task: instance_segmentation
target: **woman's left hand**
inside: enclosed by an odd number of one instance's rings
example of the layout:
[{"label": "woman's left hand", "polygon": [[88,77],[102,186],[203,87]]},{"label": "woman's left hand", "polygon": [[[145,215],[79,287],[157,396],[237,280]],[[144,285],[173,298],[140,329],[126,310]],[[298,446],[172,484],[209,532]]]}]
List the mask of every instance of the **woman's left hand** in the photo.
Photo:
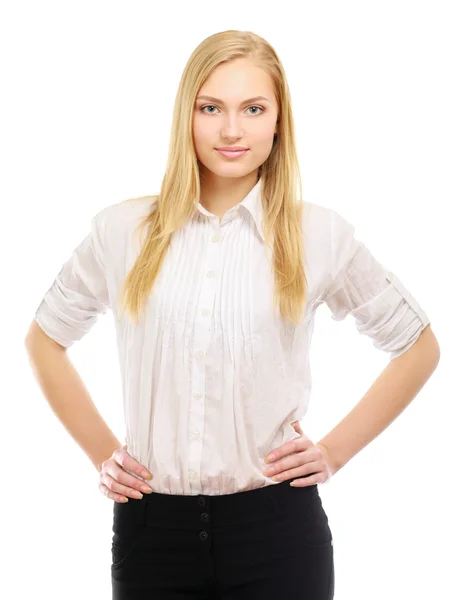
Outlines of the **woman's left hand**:
[{"label": "woman's left hand", "polygon": [[[321,483],[327,483],[336,472],[325,447],[319,444],[315,444],[303,433],[299,421],[295,421],[292,425],[296,432],[300,434],[299,438],[290,441],[273,451],[265,458],[265,462],[271,464],[262,473],[278,482],[302,476],[304,477],[295,480],[289,484],[298,487],[304,487]],[[273,472],[268,471],[273,468]]]}]

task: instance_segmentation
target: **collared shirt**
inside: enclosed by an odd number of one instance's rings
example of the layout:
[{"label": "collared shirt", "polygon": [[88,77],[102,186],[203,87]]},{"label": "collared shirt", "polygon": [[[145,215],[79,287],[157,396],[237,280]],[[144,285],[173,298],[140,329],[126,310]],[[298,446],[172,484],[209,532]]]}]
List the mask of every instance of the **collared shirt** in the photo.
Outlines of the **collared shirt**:
[{"label": "collared shirt", "polygon": [[114,317],[121,375],[128,452],[151,472],[153,477],[148,483],[156,493],[188,495],[233,493],[278,484],[263,473],[268,452],[299,436],[290,424],[306,415],[311,393],[309,354],[316,309],[325,302],[336,321],[351,315],[359,332],[370,337],[375,347],[394,359],[412,346],[430,319],[397,277],[378,262],[364,244],[354,236],[354,226],[333,209],[304,201],[303,231],[308,287],[304,319],[299,325],[285,323],[272,305],[273,282],[271,252],[265,254],[262,220],[261,179],[246,196],[220,219],[198,203],[191,218],[175,233],[139,325],[134,325],[117,313],[117,298],[122,284],[140,249],[134,227],[151,210],[155,196],[106,206],[92,218],[90,232],[73,251],[38,307],[35,319],[48,336],[67,348],[90,331],[98,316],[111,308]]}]

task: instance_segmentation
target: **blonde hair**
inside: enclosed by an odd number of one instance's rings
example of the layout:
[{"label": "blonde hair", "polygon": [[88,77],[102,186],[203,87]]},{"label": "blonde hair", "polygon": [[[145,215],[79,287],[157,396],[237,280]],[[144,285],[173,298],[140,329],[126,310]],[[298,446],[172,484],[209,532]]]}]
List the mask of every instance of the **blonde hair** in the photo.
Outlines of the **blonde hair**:
[{"label": "blonde hair", "polygon": [[142,234],[145,227],[149,225],[145,242],[133,266],[127,275],[122,287],[119,300],[134,322],[138,319],[143,302],[150,293],[163,262],[173,233],[191,217],[200,198],[200,172],[193,141],[192,128],[194,105],[199,89],[217,66],[237,58],[248,58],[271,75],[278,107],[278,133],[269,156],[259,169],[263,210],[263,230],[267,249],[269,242],[273,241],[272,263],[274,272],[274,309],[279,308],[282,318],[296,324],[301,323],[305,307],[307,288],[303,257],[302,224],[303,202],[296,199],[297,183],[301,194],[300,170],[296,153],[294,125],[290,94],[283,67],[275,51],[267,41],[252,32],[229,30],[217,33],[203,40],[190,56],[181,78],[174,107],[167,164],[160,191],[152,210],[139,225]]}]

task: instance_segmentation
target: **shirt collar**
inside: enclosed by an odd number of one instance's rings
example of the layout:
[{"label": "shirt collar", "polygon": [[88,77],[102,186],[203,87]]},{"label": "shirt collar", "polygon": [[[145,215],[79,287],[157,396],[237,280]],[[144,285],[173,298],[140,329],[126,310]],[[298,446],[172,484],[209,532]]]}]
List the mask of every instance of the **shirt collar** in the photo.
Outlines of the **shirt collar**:
[{"label": "shirt collar", "polygon": [[[248,211],[252,217],[256,225],[259,234],[262,240],[265,241],[262,228],[263,210],[261,196],[261,177],[259,179],[253,188],[249,192],[244,199],[233,208],[235,210],[240,207],[242,207]],[[203,214],[207,216],[214,216],[210,212],[203,207],[203,205],[199,202],[196,208]]]}]

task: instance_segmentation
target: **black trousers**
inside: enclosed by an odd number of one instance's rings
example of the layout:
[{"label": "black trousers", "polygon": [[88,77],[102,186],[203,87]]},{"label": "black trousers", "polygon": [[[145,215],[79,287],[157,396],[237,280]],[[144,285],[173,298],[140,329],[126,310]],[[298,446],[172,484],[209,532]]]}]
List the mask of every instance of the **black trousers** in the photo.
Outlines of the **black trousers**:
[{"label": "black trousers", "polygon": [[332,535],[317,486],[291,487],[288,481],[252,490],[219,496],[191,495],[144,494],[142,499],[129,499],[128,503],[114,502],[111,576],[113,600],[284,600],[294,598],[298,600],[332,600],[334,596],[334,568]]}]

